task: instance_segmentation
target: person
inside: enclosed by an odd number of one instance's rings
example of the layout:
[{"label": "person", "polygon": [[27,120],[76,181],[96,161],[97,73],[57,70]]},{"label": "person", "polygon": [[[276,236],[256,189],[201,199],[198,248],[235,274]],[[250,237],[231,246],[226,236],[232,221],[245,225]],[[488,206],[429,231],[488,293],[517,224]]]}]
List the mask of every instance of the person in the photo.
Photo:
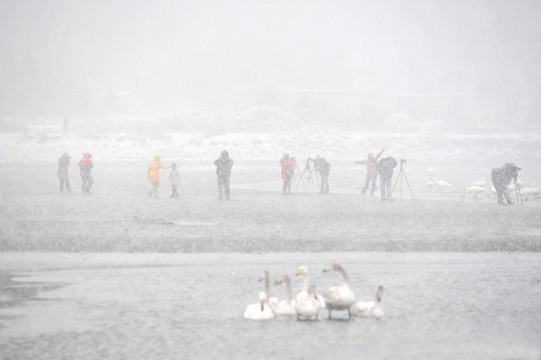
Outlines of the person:
[{"label": "person", "polygon": [[80,170],[80,174],[82,181],[82,191],[84,195],[90,195],[90,189],[93,183],[93,180],[91,172],[93,165],[92,154],[88,152],[83,153],[83,157],[78,163]]},{"label": "person", "polygon": [[152,185],[152,190],[148,193],[150,197],[159,198],[158,190],[159,186],[159,169],[168,169],[172,166],[165,166],[161,164],[159,155],[154,155],[153,160],[150,164],[148,170],[147,176],[148,180]]},{"label": "person", "polygon": [[497,204],[504,204],[503,197],[505,197],[507,204],[513,204],[508,188],[510,184],[512,179],[516,179],[518,175],[518,171],[520,168],[516,167],[514,163],[505,163],[503,167],[499,168],[493,168],[491,171],[491,178],[495,189],[497,194]]},{"label": "person", "polygon": [[62,153],[64,154],[58,159],[58,166],[57,175],[59,179],[59,190],[62,192],[64,188],[64,184],[65,186],[67,191],[71,193],[71,188],[69,178],[69,171],[70,161],[71,157],[66,153]]},{"label": "person", "polygon": [[392,157],[387,157],[380,160],[376,163],[376,169],[380,176],[380,183],[381,201],[392,200],[392,183],[393,170],[397,165],[397,161]]},{"label": "person", "polygon": [[175,163],[174,162],[171,166],[172,169],[169,176],[169,181],[172,187],[172,191],[171,198],[177,198],[179,195],[177,190],[177,186],[178,186],[181,180],[180,179],[180,175],[177,169],[177,167]]},{"label": "person", "polygon": [[280,162],[282,173],[282,178],[283,182],[282,191],[283,195],[292,195],[291,183],[294,176],[294,171],[296,164],[294,160],[290,158],[288,153],[284,153],[282,157],[279,162]]},{"label": "person", "polygon": [[367,172],[364,186],[362,190],[361,194],[364,195],[371,183],[371,190],[370,194],[372,197],[375,191],[378,172],[376,169],[376,164],[380,156],[381,156],[385,149],[382,149],[378,154],[374,156],[374,154],[370,152],[367,156],[367,160],[362,160],[354,162],[357,164],[366,164],[367,168]]},{"label": "person", "polygon": [[330,172],[331,166],[330,164],[325,158],[317,156],[315,162],[314,161],[315,169],[319,172],[321,180],[320,193],[320,194],[327,193],[329,193],[329,188],[328,177]]},{"label": "person", "polygon": [[219,194],[217,200],[223,200],[225,194],[225,198],[228,202],[230,199],[230,181],[231,169],[233,165],[233,161],[230,157],[228,151],[225,150],[220,153],[220,158],[214,161],[215,166],[217,167],[216,171],[217,177],[218,192]]}]

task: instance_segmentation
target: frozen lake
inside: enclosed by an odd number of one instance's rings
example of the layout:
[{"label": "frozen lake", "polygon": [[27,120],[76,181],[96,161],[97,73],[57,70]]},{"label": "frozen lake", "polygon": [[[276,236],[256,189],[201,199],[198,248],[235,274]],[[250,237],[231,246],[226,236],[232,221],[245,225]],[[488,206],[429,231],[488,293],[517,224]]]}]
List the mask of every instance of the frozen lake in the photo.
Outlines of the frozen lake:
[{"label": "frozen lake", "polygon": [[[234,358],[257,359],[271,358],[370,359],[538,359],[541,355],[541,282],[541,255],[532,253],[292,253],[256,255],[250,254],[191,254],[1,253],[2,286],[0,316],[0,357],[4,359],[101,358]],[[340,262],[349,274],[357,300],[372,300],[378,285],[384,285],[383,307],[386,315],[380,320],[360,317],[348,322],[344,314],[336,313],[337,319],[329,320],[323,310],[319,321],[298,321],[293,318],[280,317],[260,322],[243,319],[245,305],[256,302],[263,285],[258,280],[262,270],[268,270],[273,280],[280,274],[286,273],[293,277],[292,285],[294,294],[300,290],[302,279],[293,276],[300,265],[307,265],[319,290],[342,283],[338,273],[320,273],[330,262]],[[271,285],[271,296],[285,297],[285,287]]]}]

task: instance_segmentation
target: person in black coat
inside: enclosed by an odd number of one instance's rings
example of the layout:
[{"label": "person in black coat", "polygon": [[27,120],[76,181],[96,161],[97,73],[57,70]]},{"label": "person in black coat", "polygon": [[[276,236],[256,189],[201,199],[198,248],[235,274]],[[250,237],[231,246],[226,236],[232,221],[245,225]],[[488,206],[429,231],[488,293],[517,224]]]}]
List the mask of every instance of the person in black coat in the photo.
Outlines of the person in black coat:
[{"label": "person in black coat", "polygon": [[233,165],[233,160],[229,156],[228,151],[224,150],[221,153],[221,157],[214,161],[215,166],[217,167],[216,171],[219,196],[218,197],[219,200],[223,200],[225,195],[225,200],[230,200],[230,181],[231,169]]},{"label": "person in black coat", "polygon": [[320,176],[321,183],[320,188],[320,192],[321,194],[325,194],[329,193],[329,184],[328,179],[331,167],[330,163],[324,158],[317,156],[315,162],[315,169],[319,172]]},{"label": "person in black coat", "polygon": [[513,204],[508,188],[510,184],[512,179],[516,179],[518,175],[518,170],[521,170],[512,163],[505,163],[503,167],[499,168],[493,168],[491,172],[491,178],[495,189],[497,193],[497,204],[504,204],[503,197],[505,197],[507,204]]},{"label": "person in black coat", "polygon": [[381,201],[392,200],[392,182],[393,170],[397,165],[397,161],[392,157],[387,157],[377,161],[376,168],[380,176],[380,181]]},{"label": "person in black coat", "polygon": [[59,191],[63,191],[65,185],[67,191],[71,193],[71,188],[69,178],[69,171],[70,161],[71,157],[66,153],[64,153],[58,160],[58,168],[57,175],[59,179]]}]

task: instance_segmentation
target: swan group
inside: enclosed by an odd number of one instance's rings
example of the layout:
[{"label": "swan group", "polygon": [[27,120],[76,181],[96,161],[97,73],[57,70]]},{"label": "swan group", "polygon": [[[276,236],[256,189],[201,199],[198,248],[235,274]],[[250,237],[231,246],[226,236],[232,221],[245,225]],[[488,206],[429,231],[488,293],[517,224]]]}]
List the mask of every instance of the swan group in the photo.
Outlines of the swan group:
[{"label": "swan group", "polygon": [[[488,182],[483,178],[472,181],[465,186],[460,194],[460,197],[463,201],[469,198],[477,202],[479,198],[479,195],[483,195],[490,199],[491,198],[495,198],[496,194],[496,190],[489,180]],[[513,193],[517,191],[517,197],[521,197],[524,201],[541,199],[541,187],[537,187],[532,184],[525,186],[519,177],[516,180],[511,182],[508,186],[508,191]],[[427,190],[431,191],[435,188],[440,189],[438,190],[442,191],[453,186],[449,183],[431,176],[426,185]]]},{"label": "swan group", "polygon": [[303,280],[302,287],[293,300],[291,285],[291,278],[286,274],[280,275],[273,284],[277,285],[285,284],[286,290],[286,297],[280,300],[275,297],[270,297],[270,279],[269,272],[265,270],[261,275],[259,281],[264,281],[264,290],[259,293],[259,302],[247,306],[244,313],[244,318],[252,320],[271,320],[275,315],[288,316],[294,316],[298,320],[318,320],[320,313],[323,309],[327,309],[328,319],[333,319],[332,312],[347,312],[347,318],[350,319],[354,316],[371,317],[379,318],[384,315],[381,306],[381,302],[383,291],[383,286],[378,288],[375,301],[363,302],[356,302],[354,293],[351,287],[349,276],[341,265],[334,263],[323,268],[323,273],[337,272],[341,275],[343,283],[327,289],[320,295],[311,277],[307,265],[300,266],[295,276],[302,276]]}]

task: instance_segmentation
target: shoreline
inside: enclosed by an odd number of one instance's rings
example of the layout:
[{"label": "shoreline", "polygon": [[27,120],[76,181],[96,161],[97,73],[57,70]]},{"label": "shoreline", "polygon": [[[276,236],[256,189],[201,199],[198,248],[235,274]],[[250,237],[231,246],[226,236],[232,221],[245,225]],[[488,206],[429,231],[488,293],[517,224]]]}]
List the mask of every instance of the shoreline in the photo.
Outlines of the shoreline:
[{"label": "shoreline", "polygon": [[[446,200],[411,200],[382,202],[377,198],[333,194],[324,196],[303,194],[285,197],[275,192],[234,190],[231,202],[220,202],[209,196],[182,197],[176,202],[171,199],[141,199],[137,206],[128,198],[118,198],[115,205],[102,196],[43,196],[41,206],[33,205],[34,216],[16,219],[0,218],[2,225],[0,252],[34,252],[161,253],[251,253],[343,252],[541,252],[541,208],[537,202],[523,205],[501,206],[486,202],[465,202]],[[60,220],[54,219],[63,212],[66,199],[71,207],[80,207]]]}]

